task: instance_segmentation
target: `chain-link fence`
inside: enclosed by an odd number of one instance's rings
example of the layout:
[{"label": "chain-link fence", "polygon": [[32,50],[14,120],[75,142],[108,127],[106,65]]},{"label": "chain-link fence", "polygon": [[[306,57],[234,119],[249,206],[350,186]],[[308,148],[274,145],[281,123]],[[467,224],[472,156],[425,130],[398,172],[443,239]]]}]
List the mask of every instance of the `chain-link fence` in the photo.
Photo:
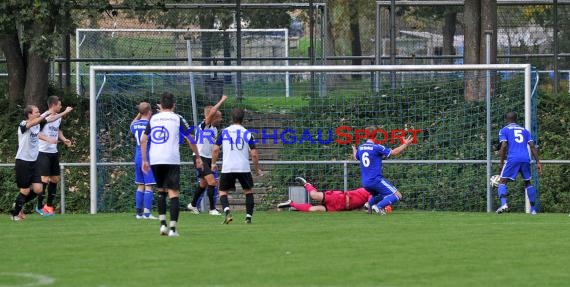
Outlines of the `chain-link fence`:
[{"label": "chain-link fence", "polygon": [[[395,1],[394,23],[390,22],[391,1],[341,1],[337,0],[321,1],[284,1],[278,4],[267,1],[249,1],[243,0],[239,10],[236,5],[219,3],[168,4],[163,6],[146,6],[142,9],[124,5],[114,5],[112,10],[98,14],[88,13],[79,6],[72,10],[71,17],[79,21],[78,28],[113,29],[234,29],[233,34],[237,35],[235,23],[238,15],[244,28],[267,29],[287,29],[289,41],[287,55],[290,65],[307,64],[369,64],[377,62],[384,64],[413,64],[462,63],[463,50],[463,1]],[[560,85],[566,88],[570,69],[570,29],[563,29],[570,26],[570,1],[559,0],[555,6],[553,1],[513,1],[497,0],[497,27],[498,63],[530,63],[548,76],[541,78],[551,84],[555,77],[561,80]],[[66,56],[63,51],[54,57],[51,80],[64,84],[61,66],[65,60],[75,64],[81,56],[76,53],[81,40],[71,36],[70,41],[71,52]],[[218,55],[205,54],[214,60],[208,64],[226,65],[250,64],[236,46],[236,50]],[[129,57],[114,60],[105,57],[90,61],[84,58],[80,61],[86,65],[94,63],[116,63],[131,64],[154,60],[152,54],[145,58],[134,54]],[[132,41],[123,43],[124,47],[108,41],[99,43],[100,51],[126,51],[132,47]],[[187,63],[187,55],[175,54],[163,61]],[[446,34],[452,33],[452,49],[447,48],[444,44]],[[0,65],[1,82],[5,82],[7,71],[3,61]],[[196,58],[197,64],[204,64],[203,59]],[[71,64],[71,74],[78,73]],[[71,85],[75,84],[75,77],[70,77]],[[389,44],[392,36],[396,45]],[[92,15],[81,20],[82,15]],[[232,37],[239,41],[244,37]],[[554,31],[558,31],[556,38]]]}]

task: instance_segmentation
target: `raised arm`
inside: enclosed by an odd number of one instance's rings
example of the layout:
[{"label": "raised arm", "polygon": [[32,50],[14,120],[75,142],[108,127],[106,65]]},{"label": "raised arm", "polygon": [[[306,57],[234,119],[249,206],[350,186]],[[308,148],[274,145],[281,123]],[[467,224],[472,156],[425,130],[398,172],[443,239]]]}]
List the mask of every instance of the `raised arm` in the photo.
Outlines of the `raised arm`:
[{"label": "raised arm", "polygon": [[392,150],[391,154],[389,155],[394,156],[401,154],[412,142],[413,140],[414,139],[410,136],[408,136],[408,137],[404,139],[402,144],[398,147]]},{"label": "raised arm", "polygon": [[212,107],[210,109],[207,114],[205,120],[205,122],[208,126],[213,121],[215,117],[217,112],[222,104],[226,101],[228,97],[226,95],[222,95],[221,99]]}]

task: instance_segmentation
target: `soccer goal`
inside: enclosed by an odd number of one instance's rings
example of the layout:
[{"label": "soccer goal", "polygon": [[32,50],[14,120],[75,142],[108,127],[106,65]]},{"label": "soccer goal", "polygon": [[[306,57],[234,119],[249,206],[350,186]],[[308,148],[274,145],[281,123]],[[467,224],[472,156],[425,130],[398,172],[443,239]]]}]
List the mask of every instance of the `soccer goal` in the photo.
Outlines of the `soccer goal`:
[{"label": "soccer goal", "polygon": [[[129,123],[136,114],[135,105],[142,100],[149,101],[154,107],[165,90],[177,96],[176,111],[196,126],[202,106],[214,104],[217,99],[209,97],[200,83],[193,83],[197,91],[192,95],[188,73],[243,74],[242,97],[237,97],[233,83],[224,84],[223,93],[231,97],[222,107],[223,117],[222,128],[230,124],[229,113],[235,107],[247,109],[245,126],[256,135],[264,177],[255,178],[258,206],[270,207],[287,196],[288,187],[295,185],[294,176],[303,176],[322,190],[348,190],[361,186],[358,163],[351,159],[351,146],[364,138],[363,128],[372,124],[378,128],[377,139],[388,147],[397,147],[404,135],[412,135],[416,141],[402,156],[384,161],[384,177],[393,182],[404,196],[395,209],[409,209],[489,212],[499,204],[496,193],[489,184],[490,176],[499,172],[497,149],[499,129],[504,126],[504,113],[511,111],[519,113],[519,123],[537,135],[534,105],[536,99],[531,87],[531,66],[526,64],[497,65],[302,66],[91,66],[89,78],[90,112],[90,169],[91,213],[107,210],[106,204],[111,204],[112,198],[132,189],[132,158],[134,141],[128,132]],[[193,189],[196,181],[188,147],[182,147],[182,197]],[[522,186],[511,185],[509,192],[509,207],[525,211],[525,200]],[[291,97],[282,97],[284,84],[266,80],[268,74],[291,74]],[[314,73],[325,74],[326,81],[314,81],[302,76]],[[122,77],[123,72],[140,76]]]},{"label": "soccer goal", "polygon": [[[197,65],[211,66],[222,65],[236,65],[237,55],[237,33],[236,29],[221,30],[217,29],[90,29],[82,28],[76,30],[75,42],[77,59],[83,59],[76,62],[76,94],[84,94],[86,90],[86,79],[88,75],[89,65],[99,64],[158,65],[172,65],[176,66]],[[288,29],[280,28],[278,29],[241,29],[241,41],[240,54],[243,65],[260,66],[270,66],[274,65],[289,66],[289,40]],[[192,77],[197,81],[205,81],[214,85],[225,82],[233,82],[235,87],[236,79],[224,74],[217,74],[215,71],[211,73],[196,74]],[[130,78],[134,81],[141,77],[152,77],[152,73],[145,75],[141,75],[131,72],[124,72],[116,75],[126,79]],[[282,74],[266,74],[269,78],[286,77],[277,81],[289,85],[288,73]],[[283,90],[288,94],[288,89]]]}]

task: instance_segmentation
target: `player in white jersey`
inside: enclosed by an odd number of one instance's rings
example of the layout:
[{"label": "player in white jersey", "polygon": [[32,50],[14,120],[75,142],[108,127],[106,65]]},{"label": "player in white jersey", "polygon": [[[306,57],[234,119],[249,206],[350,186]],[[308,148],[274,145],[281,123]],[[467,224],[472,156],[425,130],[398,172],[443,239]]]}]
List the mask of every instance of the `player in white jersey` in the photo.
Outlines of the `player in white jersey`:
[{"label": "player in white jersey", "polygon": [[220,193],[220,200],[225,214],[225,218],[222,224],[229,224],[232,220],[231,212],[227,195],[230,190],[235,190],[235,183],[236,179],[240,182],[246,198],[246,223],[251,224],[254,206],[253,187],[253,180],[250,167],[249,157],[251,156],[257,175],[262,176],[259,166],[257,149],[255,145],[256,141],[252,133],[242,126],[245,112],[241,109],[233,109],[231,115],[233,124],[223,130],[213,149],[212,158],[212,162],[216,162],[218,158],[221,146],[223,151],[222,170],[219,187]]},{"label": "player in white jersey", "polygon": [[[228,97],[223,94],[221,98],[214,106],[207,106],[204,110],[204,119],[199,125],[196,131],[195,136],[203,165],[203,169],[195,169],[199,180],[191,203],[188,204],[187,208],[195,214],[199,214],[199,211],[197,207],[198,201],[202,194],[206,191],[209,201],[209,215],[221,215],[215,207],[215,203],[214,194],[217,187],[217,182],[214,173],[217,173],[218,168],[215,162],[212,162],[212,152],[214,144],[218,135],[217,127],[223,118],[219,108]],[[197,159],[196,155],[194,155],[194,159]]]},{"label": "player in white jersey", "polygon": [[[155,178],[158,194],[158,209],[160,224],[160,235],[179,236],[176,228],[180,210],[179,201],[180,177],[180,159],[179,142],[184,138],[189,144],[193,152],[198,156],[200,155],[196,145],[191,142],[196,141],[191,134],[191,130],[186,120],[174,112],[175,106],[175,99],[173,95],[169,93],[163,93],[161,97],[159,113],[153,115],[150,119],[146,129],[141,139],[141,150],[147,150],[147,145],[151,142],[148,154],[142,152],[142,167],[144,172],[149,172],[151,168]],[[170,231],[166,224],[166,195],[168,194],[170,201]],[[196,165],[200,169],[202,165],[201,159],[197,157]]]},{"label": "player in white jersey", "polygon": [[[60,176],[59,155],[57,147],[58,140],[61,140],[69,148],[72,144],[70,140],[66,138],[60,128],[61,122],[61,118],[42,125],[39,145],[38,166],[40,172],[43,189],[42,195],[38,195],[38,206],[37,211],[41,214],[49,216],[54,214],[54,203],[57,186],[60,180]],[[48,109],[51,114],[56,114],[60,112],[62,105],[58,96],[50,96],[47,101]],[[47,203],[41,207],[43,203],[43,197],[47,187]],[[73,108],[67,107],[65,112],[71,112]]]},{"label": "player in white jersey", "polygon": [[[24,219],[25,216],[22,210],[24,204],[32,200],[42,192],[42,187],[40,174],[36,166],[36,162],[39,151],[38,147],[39,143],[40,127],[40,123],[44,123],[48,121],[53,121],[58,119],[66,113],[51,115],[49,111],[40,115],[38,108],[33,105],[28,105],[24,110],[24,115],[25,119],[19,124],[17,132],[18,136],[18,150],[16,156],[15,170],[16,174],[16,182],[20,191],[14,203],[14,208],[11,213],[11,219],[16,221]],[[30,194],[30,185],[34,189]]]}]

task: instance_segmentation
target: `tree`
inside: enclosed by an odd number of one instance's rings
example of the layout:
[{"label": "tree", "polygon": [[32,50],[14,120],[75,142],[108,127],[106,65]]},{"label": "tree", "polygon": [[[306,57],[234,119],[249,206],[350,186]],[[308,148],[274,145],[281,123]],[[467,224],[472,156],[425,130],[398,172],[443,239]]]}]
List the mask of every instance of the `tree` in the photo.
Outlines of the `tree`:
[{"label": "tree", "polygon": [[[457,14],[462,11],[462,7],[448,6],[420,6],[412,10],[412,7],[407,7],[405,14],[412,17],[414,22],[420,22],[415,24],[417,25],[425,26],[434,22],[441,22],[442,46],[442,55],[455,55],[456,53],[453,45],[454,43],[454,37],[456,32],[457,18]],[[453,59],[449,58],[441,61],[446,64],[453,64]]]},{"label": "tree", "polygon": [[[49,61],[56,54],[62,33],[69,33],[73,23],[67,16],[73,5],[80,5],[79,1],[43,1],[37,0],[31,1],[5,0],[0,5],[0,46],[6,58],[8,74],[8,94],[9,104],[12,109],[19,104],[32,104],[43,106],[48,94],[48,85]],[[107,1],[97,0],[88,1],[90,7],[101,10],[108,6]]]},{"label": "tree", "polygon": [[[351,46],[352,56],[362,56],[362,50],[360,34],[360,20],[358,7],[356,1],[350,1],[346,4],[348,4],[349,16],[350,16],[349,21],[350,30],[351,34]],[[362,65],[362,59],[358,58],[353,58],[352,65]],[[352,75],[352,79],[360,79],[361,75],[356,73]]]},{"label": "tree", "polygon": [[[464,64],[486,64],[485,32],[488,31],[492,32],[490,65],[496,63],[497,55],[497,5],[496,0],[465,0],[464,5]],[[480,101],[485,100],[485,83],[479,75],[479,71],[465,72],[465,82],[464,97],[467,102]]]}]

